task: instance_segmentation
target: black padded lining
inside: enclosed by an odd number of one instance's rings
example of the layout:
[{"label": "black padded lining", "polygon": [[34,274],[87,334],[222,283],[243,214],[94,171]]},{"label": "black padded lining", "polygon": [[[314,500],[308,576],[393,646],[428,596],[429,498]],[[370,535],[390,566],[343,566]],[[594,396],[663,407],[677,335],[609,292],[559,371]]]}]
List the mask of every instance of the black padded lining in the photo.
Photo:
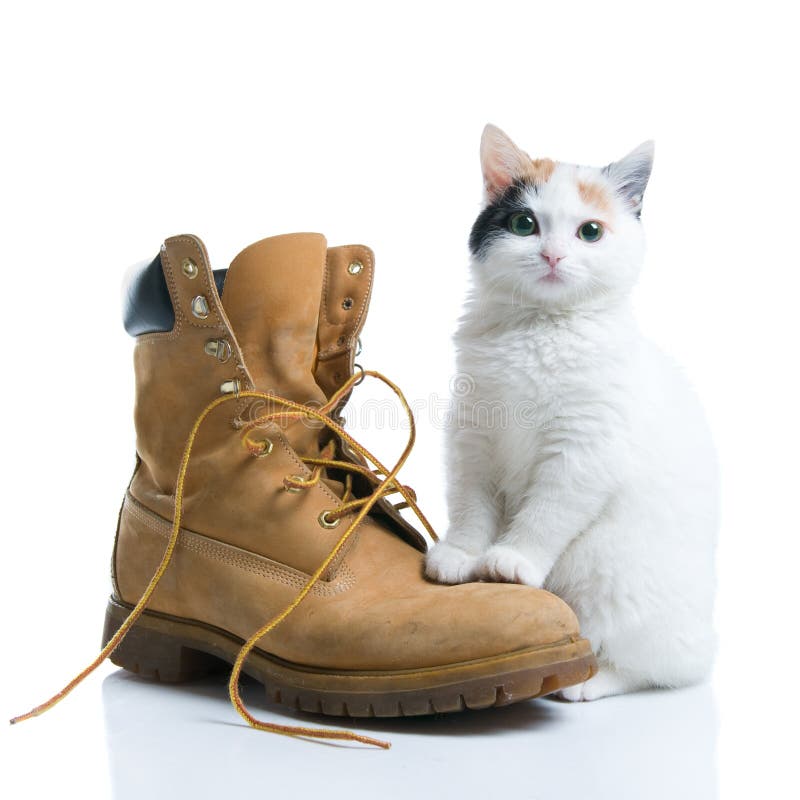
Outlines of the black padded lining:
[{"label": "black padded lining", "polygon": [[217,291],[220,298],[222,297],[224,285],[227,274],[227,268],[223,269],[213,270],[214,279]]},{"label": "black padded lining", "polygon": [[139,269],[131,275],[125,288],[123,306],[123,321],[126,332],[133,337],[150,333],[171,331],[175,322],[175,315],[159,255],[150,264]]},{"label": "black padded lining", "polygon": [[[123,320],[126,332],[132,336],[171,331],[175,323],[175,315],[163,270],[159,254],[153,261],[134,272],[130,277],[124,291]],[[222,296],[227,269],[213,270],[214,279],[218,294]]]}]

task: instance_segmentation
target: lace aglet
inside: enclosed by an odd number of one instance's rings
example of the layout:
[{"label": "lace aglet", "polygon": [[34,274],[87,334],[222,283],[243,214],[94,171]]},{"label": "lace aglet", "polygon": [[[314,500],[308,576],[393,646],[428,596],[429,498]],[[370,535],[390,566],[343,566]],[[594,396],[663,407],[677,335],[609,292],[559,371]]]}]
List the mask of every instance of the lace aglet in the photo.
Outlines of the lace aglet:
[{"label": "lace aglet", "polygon": [[37,706],[25,713],[14,717],[9,720],[9,725],[15,725],[41,715],[58,703],[68,692],[68,690],[63,690],[45,702]]},{"label": "lace aglet", "polygon": [[40,715],[45,709],[36,708],[26,713],[14,717],[9,720],[9,725],[15,725]]}]

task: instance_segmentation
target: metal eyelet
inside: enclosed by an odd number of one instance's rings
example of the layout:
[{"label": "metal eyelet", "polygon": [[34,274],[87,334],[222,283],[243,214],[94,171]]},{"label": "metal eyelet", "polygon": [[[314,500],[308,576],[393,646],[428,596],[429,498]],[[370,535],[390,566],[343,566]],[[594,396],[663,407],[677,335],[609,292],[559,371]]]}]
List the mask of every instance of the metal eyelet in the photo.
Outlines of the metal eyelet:
[{"label": "metal eyelet", "polygon": [[270,455],[273,449],[273,443],[270,439],[266,438],[258,442],[253,442],[256,444],[260,444],[262,448],[261,452],[257,453],[255,457],[262,458]]},{"label": "metal eyelet", "polygon": [[[303,489],[299,487],[284,484],[285,490],[290,493],[299,493],[303,491]],[[296,481],[305,481],[304,476],[298,475],[290,475],[289,479]]]},{"label": "metal eyelet", "polygon": [[209,307],[207,299],[201,295],[197,295],[192,301],[191,306],[193,315],[200,319],[206,319],[209,314]]},{"label": "metal eyelet", "polygon": [[354,260],[349,264],[348,269],[348,273],[352,275],[356,275],[360,274],[363,269],[363,263],[357,260]]},{"label": "metal eyelet", "polygon": [[331,529],[336,527],[341,522],[340,518],[336,518],[332,520],[328,520],[328,515],[331,511],[325,510],[319,515],[318,520],[319,524],[323,527],[327,529]]},{"label": "metal eyelet", "polygon": [[184,258],[181,265],[182,271],[185,276],[190,279],[195,279],[199,272],[197,265],[191,258]]},{"label": "metal eyelet", "polygon": [[353,308],[354,302],[351,297],[346,297],[342,303],[342,308],[348,311]]},{"label": "metal eyelet", "polygon": [[205,353],[216,358],[223,363],[227,362],[232,352],[230,343],[224,339],[208,340],[204,346]]},{"label": "metal eyelet", "polygon": [[220,394],[239,394],[240,390],[240,383],[238,379],[231,379],[233,380],[224,381],[220,386]]}]

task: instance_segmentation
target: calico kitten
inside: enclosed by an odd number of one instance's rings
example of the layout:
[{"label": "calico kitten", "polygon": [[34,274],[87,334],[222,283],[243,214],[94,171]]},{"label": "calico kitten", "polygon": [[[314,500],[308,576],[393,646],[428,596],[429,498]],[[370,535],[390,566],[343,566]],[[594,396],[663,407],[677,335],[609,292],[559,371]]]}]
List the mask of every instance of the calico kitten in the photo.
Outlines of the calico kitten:
[{"label": "calico kitten", "polygon": [[[588,700],[647,687],[675,687],[700,681],[709,671],[713,653],[714,546],[717,526],[717,480],[715,455],[700,405],[677,367],[638,332],[629,297],[643,262],[642,197],[651,172],[654,145],[646,142],[623,159],[601,169],[529,158],[499,129],[487,125],[480,147],[486,200],[470,236],[473,284],[456,337],[461,392],[454,400],[448,445],[450,525],[447,538],[428,554],[427,576],[449,584],[478,579],[517,582],[548,588],[571,604],[598,656],[600,671],[589,682],[560,692],[568,700]],[[486,414],[501,400],[505,415]]]}]

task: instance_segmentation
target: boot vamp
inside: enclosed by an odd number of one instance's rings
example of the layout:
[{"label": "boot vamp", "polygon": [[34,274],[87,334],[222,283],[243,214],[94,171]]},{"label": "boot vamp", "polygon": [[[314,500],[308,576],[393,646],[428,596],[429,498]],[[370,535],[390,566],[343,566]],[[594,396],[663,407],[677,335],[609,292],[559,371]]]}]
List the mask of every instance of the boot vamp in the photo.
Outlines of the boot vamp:
[{"label": "boot vamp", "polygon": [[[423,669],[490,657],[579,638],[577,618],[565,603],[546,591],[520,585],[477,583],[449,586],[430,583],[423,575],[423,555],[372,520],[362,523],[329,580],[319,581],[295,610],[259,642],[259,649],[297,665],[326,669],[369,670]],[[244,641],[294,601],[310,576],[271,558],[183,528],[174,556],[147,609],[218,630]],[[140,598],[162,558],[172,525],[128,496],[122,510],[116,556],[117,599],[132,605]]]},{"label": "boot vamp", "polygon": [[579,638],[577,618],[564,602],[546,591],[520,585],[479,583],[445,586],[428,582],[423,575],[423,556],[379,526],[368,524],[359,532],[359,540],[340,569],[339,580],[347,581],[347,589],[325,596],[309,596],[278,629],[265,636],[259,647],[294,663],[322,668],[371,670],[428,668],[463,662]]}]

